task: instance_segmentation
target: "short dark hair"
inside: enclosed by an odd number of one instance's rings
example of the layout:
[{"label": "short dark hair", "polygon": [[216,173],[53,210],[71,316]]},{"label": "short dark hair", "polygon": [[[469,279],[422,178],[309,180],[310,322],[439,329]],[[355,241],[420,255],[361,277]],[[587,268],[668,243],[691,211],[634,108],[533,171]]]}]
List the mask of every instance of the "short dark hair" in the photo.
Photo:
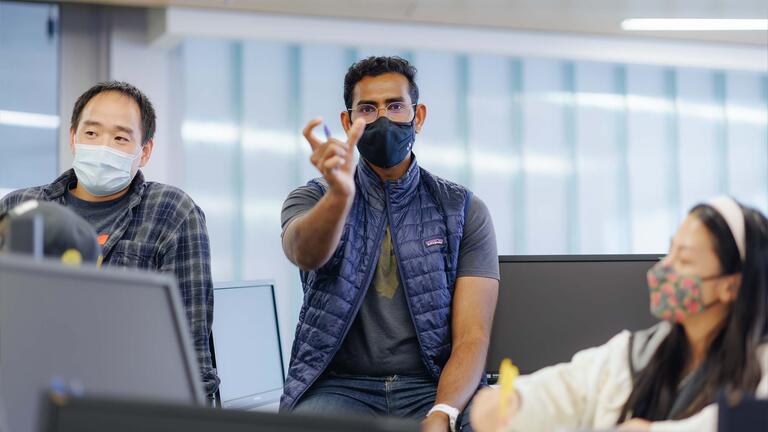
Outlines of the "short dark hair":
[{"label": "short dark hair", "polygon": [[388,73],[398,73],[404,76],[409,82],[409,93],[412,103],[418,103],[419,93],[418,87],[415,81],[417,70],[406,60],[397,56],[371,56],[357,62],[350,66],[345,76],[344,85],[344,99],[346,108],[351,110],[353,101],[353,93],[355,85],[365,77],[369,76],[374,77]]},{"label": "short dark hair", "polygon": [[70,127],[73,131],[77,129],[83,109],[92,98],[99,94],[112,91],[120,93],[133,99],[138,105],[141,117],[141,143],[143,147],[154,135],[156,127],[156,115],[153,106],[148,97],[137,88],[129,83],[118,81],[106,81],[94,85],[80,96],[75,103],[72,114]]}]

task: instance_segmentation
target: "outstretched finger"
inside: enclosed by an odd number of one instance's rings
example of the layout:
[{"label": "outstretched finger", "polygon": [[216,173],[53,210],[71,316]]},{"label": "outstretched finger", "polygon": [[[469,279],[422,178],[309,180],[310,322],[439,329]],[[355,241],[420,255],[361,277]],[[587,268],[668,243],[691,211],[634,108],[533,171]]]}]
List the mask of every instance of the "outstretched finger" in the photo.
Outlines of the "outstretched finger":
[{"label": "outstretched finger", "polygon": [[316,137],[315,137],[312,131],[316,127],[322,123],[322,118],[316,118],[307,123],[303,130],[303,134],[306,139],[309,143],[314,152],[323,142]]},{"label": "outstretched finger", "polygon": [[350,128],[347,134],[347,146],[350,151],[354,149],[356,145],[363,133],[365,128],[366,122],[362,119],[356,119]]}]

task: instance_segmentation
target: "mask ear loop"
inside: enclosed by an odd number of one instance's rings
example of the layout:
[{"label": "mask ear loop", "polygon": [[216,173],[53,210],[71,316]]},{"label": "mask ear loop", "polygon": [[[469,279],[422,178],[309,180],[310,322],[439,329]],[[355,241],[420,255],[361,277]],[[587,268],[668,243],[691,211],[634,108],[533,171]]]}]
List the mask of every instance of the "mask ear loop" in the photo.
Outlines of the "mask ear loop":
[{"label": "mask ear loop", "polygon": [[[136,174],[132,172],[133,164],[136,160],[141,158],[143,152],[144,144],[139,143],[138,150],[135,154],[132,155],[131,160],[131,181],[129,184],[129,188],[133,184],[133,180]],[[140,166],[137,166],[137,173],[140,168]]]},{"label": "mask ear loop", "polygon": [[[133,163],[138,159],[140,160],[143,154],[144,144],[140,143],[138,147],[139,149],[137,153],[136,154],[132,156],[131,162],[131,166],[133,166]],[[138,166],[137,167],[137,172],[142,167]],[[136,174],[132,174],[132,176],[134,175]],[[140,166],[140,162],[139,163]]]},{"label": "mask ear loop", "polygon": [[141,157],[143,153],[144,146],[145,145],[140,143],[138,147],[138,150],[136,154],[134,155],[133,156],[132,161],[136,160],[136,159]]},{"label": "mask ear loop", "polygon": [[[711,276],[705,278],[701,278],[701,281],[704,282],[713,280],[733,275],[739,273],[733,273],[729,274],[723,274]],[[703,310],[706,310],[712,306],[713,306],[718,303],[720,303],[720,301],[716,299],[708,304],[705,304]],[[728,285],[727,289],[730,291],[735,291],[736,289],[737,288],[731,285]]]},{"label": "mask ear loop", "polygon": [[[703,303],[703,298],[702,299],[702,303],[703,307],[700,312],[701,312],[705,311],[719,303],[720,303],[719,299],[717,298],[706,304]],[[717,279],[722,277],[726,275],[714,275],[716,276],[711,276],[704,278],[700,278],[701,283]],[[703,296],[703,289],[700,285],[701,292],[702,298]]]}]

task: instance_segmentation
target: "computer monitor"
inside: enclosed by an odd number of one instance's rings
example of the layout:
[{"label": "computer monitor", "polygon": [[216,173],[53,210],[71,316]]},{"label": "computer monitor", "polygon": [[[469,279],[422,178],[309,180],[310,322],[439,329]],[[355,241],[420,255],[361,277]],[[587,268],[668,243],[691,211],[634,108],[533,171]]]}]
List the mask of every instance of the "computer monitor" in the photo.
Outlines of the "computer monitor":
[{"label": "computer monitor", "polygon": [[199,368],[193,352],[185,314],[182,310],[175,280],[172,276],[118,269],[64,266],[57,262],[37,261],[28,257],[0,256],[0,374],[3,380],[0,389],[0,399],[11,432],[36,432],[41,395],[55,380],[86,395],[100,395],[141,398],[192,404],[204,402]]},{"label": "computer monitor", "polygon": [[269,410],[277,410],[285,378],[273,281],[248,281],[244,282],[216,284],[214,288],[214,321],[212,326],[216,366],[221,382],[219,389],[219,395],[222,407],[226,408],[250,410],[254,409]]},{"label": "computer monitor", "polygon": [[283,414],[184,406],[169,404],[90,398],[65,398],[54,396],[43,401],[46,408],[45,423],[40,432],[162,432],[173,431],[196,432],[329,432],[352,431],[381,432],[416,432],[420,430],[418,420],[387,417],[316,416]]},{"label": "computer monitor", "polygon": [[500,256],[500,286],[486,366],[491,381],[498,372],[501,360],[507,356],[519,367],[522,373],[531,373],[543,367],[567,361],[579,350],[605,343],[614,335],[624,329],[637,330],[652,326],[656,321],[650,313],[646,273],[663,255],[576,255],[572,256]]}]

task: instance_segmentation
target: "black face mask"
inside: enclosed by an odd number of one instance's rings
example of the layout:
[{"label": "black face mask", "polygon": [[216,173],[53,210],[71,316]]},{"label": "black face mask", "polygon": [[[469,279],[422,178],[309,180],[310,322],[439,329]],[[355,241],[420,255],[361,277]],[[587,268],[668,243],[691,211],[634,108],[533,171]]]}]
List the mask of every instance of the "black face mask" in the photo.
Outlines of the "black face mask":
[{"label": "black face mask", "polygon": [[407,123],[393,122],[386,117],[382,116],[372,123],[367,125],[357,145],[361,155],[370,163],[381,168],[390,168],[402,162],[411,151],[415,138],[414,120]]}]

